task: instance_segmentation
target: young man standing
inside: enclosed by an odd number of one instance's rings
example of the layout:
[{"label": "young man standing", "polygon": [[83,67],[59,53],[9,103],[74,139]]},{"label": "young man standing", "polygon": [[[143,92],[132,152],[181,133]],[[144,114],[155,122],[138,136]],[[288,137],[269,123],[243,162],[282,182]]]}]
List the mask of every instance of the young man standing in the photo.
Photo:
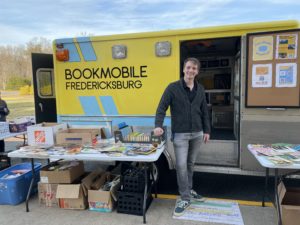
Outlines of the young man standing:
[{"label": "young man standing", "polygon": [[161,99],[156,112],[154,135],[162,135],[164,131],[162,128],[167,109],[170,105],[171,117],[171,124],[172,136],[176,161],[177,182],[181,199],[178,201],[174,211],[174,216],[179,216],[183,214],[185,209],[189,207],[191,199],[202,201],[206,200],[202,196],[198,194],[192,189],[193,183],[193,175],[194,165],[201,146],[202,142],[207,143],[210,137],[210,125],[204,88],[194,80],[200,69],[200,62],[195,58],[187,58],[184,62],[183,71],[184,77],[178,81],[169,84],[164,93]]}]

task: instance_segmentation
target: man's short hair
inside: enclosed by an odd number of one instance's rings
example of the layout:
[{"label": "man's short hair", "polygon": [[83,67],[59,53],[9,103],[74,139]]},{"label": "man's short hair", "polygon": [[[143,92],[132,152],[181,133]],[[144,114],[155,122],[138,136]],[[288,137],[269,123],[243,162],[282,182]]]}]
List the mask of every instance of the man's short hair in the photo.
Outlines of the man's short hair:
[{"label": "man's short hair", "polygon": [[191,62],[196,65],[197,65],[198,71],[200,71],[201,65],[198,59],[193,57],[188,57],[190,58],[185,59],[183,67],[184,69],[187,62]]}]

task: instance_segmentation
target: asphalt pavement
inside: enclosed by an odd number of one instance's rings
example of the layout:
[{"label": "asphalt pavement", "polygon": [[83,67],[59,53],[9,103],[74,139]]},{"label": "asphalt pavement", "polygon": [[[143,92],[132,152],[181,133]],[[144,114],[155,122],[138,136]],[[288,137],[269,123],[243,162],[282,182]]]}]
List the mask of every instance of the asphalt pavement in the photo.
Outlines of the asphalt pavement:
[{"label": "asphalt pavement", "polygon": [[[94,212],[87,210],[68,210],[57,208],[48,208],[39,205],[37,196],[30,200],[30,212],[25,212],[25,202],[16,206],[4,205],[0,205],[0,224],[19,225],[109,225],[132,225],[143,224],[143,217],[139,216],[117,213],[116,210],[111,213],[104,213]],[[146,214],[146,221],[148,225],[224,225],[228,223],[213,223],[194,221],[173,219],[172,213],[174,209],[175,203],[175,199],[154,199]],[[245,225],[275,225],[277,220],[275,209],[271,207],[248,206],[240,205],[240,209],[243,219]]]}]

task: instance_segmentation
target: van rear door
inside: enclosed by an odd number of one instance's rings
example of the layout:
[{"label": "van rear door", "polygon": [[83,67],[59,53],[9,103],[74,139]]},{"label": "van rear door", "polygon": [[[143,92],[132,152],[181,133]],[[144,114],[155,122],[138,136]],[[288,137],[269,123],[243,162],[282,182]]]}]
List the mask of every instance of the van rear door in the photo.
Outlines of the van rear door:
[{"label": "van rear door", "polygon": [[47,122],[56,122],[57,120],[56,104],[55,91],[54,81],[53,64],[53,54],[32,53],[32,63],[33,79],[34,89],[35,109],[36,123]]}]

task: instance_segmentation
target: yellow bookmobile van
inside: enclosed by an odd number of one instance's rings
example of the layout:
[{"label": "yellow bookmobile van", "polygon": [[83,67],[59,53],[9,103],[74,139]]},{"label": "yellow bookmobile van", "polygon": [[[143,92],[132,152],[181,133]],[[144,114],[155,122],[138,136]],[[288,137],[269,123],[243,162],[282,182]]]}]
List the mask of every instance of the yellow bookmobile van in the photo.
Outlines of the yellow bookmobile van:
[{"label": "yellow bookmobile van", "polygon": [[[208,27],[192,29],[90,37],[67,38],[55,40],[53,46],[54,55],[32,54],[35,92],[36,116],[37,122],[50,121],[67,122],[73,124],[110,124],[114,126],[121,122],[125,122],[137,129],[151,131],[154,127],[155,112],[161,96],[167,85],[183,76],[183,61],[188,57],[197,57],[201,63],[201,69],[197,79],[206,88],[206,99],[208,103],[212,130],[210,143],[203,145],[195,167],[196,171],[253,175],[262,173],[262,169],[247,150],[247,145],[251,143],[274,143],[283,142],[296,144],[300,142],[300,130],[299,45],[299,25],[297,21],[278,21],[235,25]],[[159,161],[174,169],[174,157],[172,143],[168,140],[168,147]],[[165,125],[170,127],[170,117],[165,118]]]}]

